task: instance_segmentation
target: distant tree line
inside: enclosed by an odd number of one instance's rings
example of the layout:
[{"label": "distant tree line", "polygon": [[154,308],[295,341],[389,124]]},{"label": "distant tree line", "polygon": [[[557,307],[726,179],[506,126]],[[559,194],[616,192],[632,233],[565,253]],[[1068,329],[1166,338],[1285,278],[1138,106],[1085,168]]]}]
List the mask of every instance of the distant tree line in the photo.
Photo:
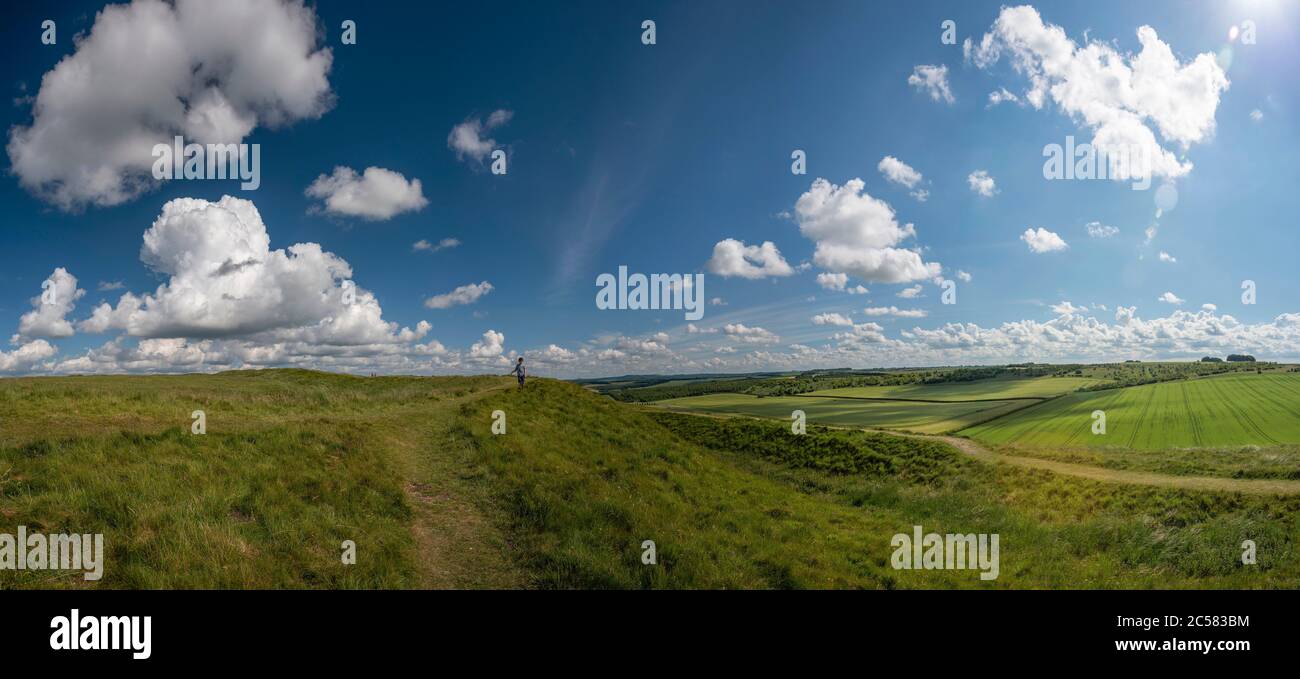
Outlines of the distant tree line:
[{"label": "distant tree line", "polygon": [[731,393],[738,392],[758,380],[752,379],[723,379],[721,380],[704,380],[696,382],[636,388],[617,389],[606,391],[607,395],[619,401],[632,402],[645,402],[718,393]]},{"label": "distant tree line", "polygon": [[926,369],[897,369],[893,371],[837,369],[807,371],[793,375],[777,376],[722,377],[678,383],[645,385],[647,380],[605,390],[606,394],[617,400],[631,402],[644,402],[721,393],[740,393],[761,397],[787,396],[840,388],[964,382],[1002,377],[1083,376],[1099,379],[1097,383],[1082,387],[1080,391],[1095,391],[1248,370],[1257,372],[1278,367],[1272,363],[1257,363],[1252,355],[1232,354],[1225,361],[1208,355],[1198,362],[1146,363],[1134,360],[1101,365],[1019,363],[1002,366],[982,366]]},{"label": "distant tree line", "polygon": [[1024,375],[1023,371],[1010,369],[1004,366],[969,367],[929,370],[914,370],[892,373],[839,376],[820,374],[782,379],[763,380],[752,382],[742,393],[758,396],[786,396],[839,388],[874,386],[891,386],[911,384],[931,384],[980,380],[1011,374]]},{"label": "distant tree line", "polygon": [[[1262,367],[1275,367],[1275,364],[1267,363],[1254,364],[1251,357],[1249,366],[1239,361],[1234,365],[1220,360],[1206,360],[1214,357],[1205,357],[1198,362],[1162,363],[1134,363],[1112,364],[1092,370],[1092,376],[1101,378],[1105,381],[1084,387],[1080,391],[1096,391],[1233,372],[1252,371],[1262,371]],[[1227,361],[1234,361],[1233,357],[1229,356]]]}]

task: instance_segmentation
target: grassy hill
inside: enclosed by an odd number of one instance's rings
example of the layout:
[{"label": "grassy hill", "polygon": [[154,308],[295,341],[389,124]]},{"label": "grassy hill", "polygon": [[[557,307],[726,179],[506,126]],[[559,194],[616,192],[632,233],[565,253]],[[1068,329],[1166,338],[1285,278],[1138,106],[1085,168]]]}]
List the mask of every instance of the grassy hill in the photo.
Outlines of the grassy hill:
[{"label": "grassy hill", "polygon": [[[37,378],[0,380],[0,531],[103,532],[109,553],[103,581],[89,584],[73,573],[0,571],[0,587],[209,587],[398,588],[411,587],[676,588],[857,587],[1293,587],[1300,572],[1296,549],[1300,500],[1109,484],[969,459],[943,443],[813,427],[799,438],[784,423],[663,413],[613,401],[574,384],[535,379],[522,391],[503,378],[363,378],[294,371],[262,371],[200,376]],[[918,524],[928,532],[999,533],[1002,541],[1001,576],[986,583],[973,571],[898,571],[890,567],[891,537]],[[1239,558],[1243,538],[1260,544],[1259,565],[1243,568]],[[357,541],[357,564],[341,564],[342,540]],[[205,410],[208,433],[192,435],[190,413]],[[641,562],[645,540],[655,541],[657,564]],[[495,410],[505,413],[506,433],[491,433]]]},{"label": "grassy hill", "polygon": [[[101,587],[152,588],[189,587],[413,587],[437,582],[421,569],[420,545],[413,537],[412,526],[419,513],[416,484],[422,483],[420,459],[436,446],[458,402],[502,382],[487,378],[364,378],[291,370],[176,376],[35,378],[0,380],[0,531],[13,534],[18,524],[39,532],[104,533],[108,560]],[[77,574],[34,571],[0,571],[0,586],[92,587]],[[340,544],[349,539],[358,543],[357,565],[342,565]],[[191,434],[191,413],[205,411],[206,435]]]}]

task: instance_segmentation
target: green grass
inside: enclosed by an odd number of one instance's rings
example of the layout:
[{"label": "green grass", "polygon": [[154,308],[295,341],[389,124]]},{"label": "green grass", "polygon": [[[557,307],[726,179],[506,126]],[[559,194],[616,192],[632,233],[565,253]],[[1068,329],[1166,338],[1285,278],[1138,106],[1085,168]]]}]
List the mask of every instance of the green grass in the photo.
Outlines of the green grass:
[{"label": "green grass", "polygon": [[997,446],[1000,453],[1116,469],[1184,476],[1220,477],[1249,479],[1300,479],[1300,445],[1274,446],[1245,446],[1214,448],[1176,448],[1160,450],[1132,449],[1117,446],[1095,447],[1028,446],[1011,443]]},{"label": "green grass", "polygon": [[891,429],[927,433],[939,433],[957,430],[992,417],[1022,408],[1031,403],[1024,401],[978,401],[963,403],[936,403],[897,401],[879,401],[803,396],[758,397],[742,394],[714,394],[710,395],[672,399],[656,402],[656,406],[688,412],[725,413],[790,420],[793,410],[804,410],[808,421],[828,425]]},{"label": "green grass", "polygon": [[[23,524],[32,532],[104,533],[107,556],[104,578],[93,586],[77,574],[42,571],[0,571],[0,587],[223,588],[334,588],[413,587],[424,581],[412,523],[418,509],[407,488],[415,479],[405,443],[432,434],[426,426],[432,410],[500,382],[492,379],[359,378],[301,371],[268,371],[184,376],[36,378],[0,380],[0,531],[12,534]],[[341,564],[341,541],[356,541],[359,561],[353,567]],[[206,412],[207,434],[192,435],[190,414],[196,409]]]},{"label": "green grass", "polygon": [[[961,434],[989,444],[1012,444],[1028,448],[1063,447],[1093,448],[1110,446],[1130,450],[1161,450],[1175,448],[1238,448],[1249,445],[1271,446],[1300,443],[1300,374],[1275,372],[1262,374],[1232,374],[1102,391],[1071,394],[962,431]],[[1092,435],[1093,411],[1102,410],[1106,418],[1106,434]]]}]

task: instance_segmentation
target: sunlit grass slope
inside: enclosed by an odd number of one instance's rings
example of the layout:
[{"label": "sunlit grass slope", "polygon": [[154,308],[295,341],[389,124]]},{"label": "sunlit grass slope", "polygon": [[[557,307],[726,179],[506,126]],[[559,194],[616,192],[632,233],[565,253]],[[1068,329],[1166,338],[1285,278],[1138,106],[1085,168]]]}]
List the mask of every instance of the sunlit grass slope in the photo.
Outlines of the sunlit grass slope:
[{"label": "sunlit grass slope", "polygon": [[[408,461],[399,456],[399,442],[425,436],[426,413],[495,383],[489,379],[358,378],[323,373],[276,371],[178,376],[34,378],[0,380],[0,532],[15,533],[18,524],[41,533],[103,533],[107,555],[103,580],[88,584],[79,573],[43,571],[0,571],[0,586],[35,587],[220,588],[251,587],[406,587],[419,585],[418,550],[412,534],[413,507],[405,492]],[[341,541],[355,540],[359,553],[356,565],[342,565]],[[191,434],[191,413],[197,409],[206,413],[206,435]]]}]

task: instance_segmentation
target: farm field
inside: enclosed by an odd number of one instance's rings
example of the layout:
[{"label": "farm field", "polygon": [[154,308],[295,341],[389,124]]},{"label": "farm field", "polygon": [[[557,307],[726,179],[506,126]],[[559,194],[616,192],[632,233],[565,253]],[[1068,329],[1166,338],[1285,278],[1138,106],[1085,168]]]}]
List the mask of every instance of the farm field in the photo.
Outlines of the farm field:
[{"label": "farm field", "polygon": [[857,399],[804,396],[760,397],[730,393],[687,397],[658,401],[655,405],[679,411],[736,414],[790,420],[792,410],[804,410],[809,422],[837,426],[892,429],[925,433],[939,433],[953,431],[1027,406],[1027,401],[975,401],[964,403],[936,403],[917,401],[874,401]]},{"label": "farm field", "polygon": [[[1262,374],[1231,374],[1183,381],[1167,382],[1103,391],[1072,394],[963,430],[959,433],[985,443],[1035,447],[1058,446],[1089,447],[1115,446],[1130,449],[1149,449],[1258,446],[1300,443],[1300,374],[1275,372]],[[1092,435],[1092,412],[1102,410],[1106,417],[1106,435]]]},{"label": "farm field", "polygon": [[838,388],[811,392],[810,396],[830,396],[864,398],[889,398],[935,400],[953,400],[1027,398],[1045,398],[1071,392],[1083,387],[1098,383],[1102,380],[1082,377],[1038,377],[1034,378],[1001,378],[934,384],[913,384]]}]

